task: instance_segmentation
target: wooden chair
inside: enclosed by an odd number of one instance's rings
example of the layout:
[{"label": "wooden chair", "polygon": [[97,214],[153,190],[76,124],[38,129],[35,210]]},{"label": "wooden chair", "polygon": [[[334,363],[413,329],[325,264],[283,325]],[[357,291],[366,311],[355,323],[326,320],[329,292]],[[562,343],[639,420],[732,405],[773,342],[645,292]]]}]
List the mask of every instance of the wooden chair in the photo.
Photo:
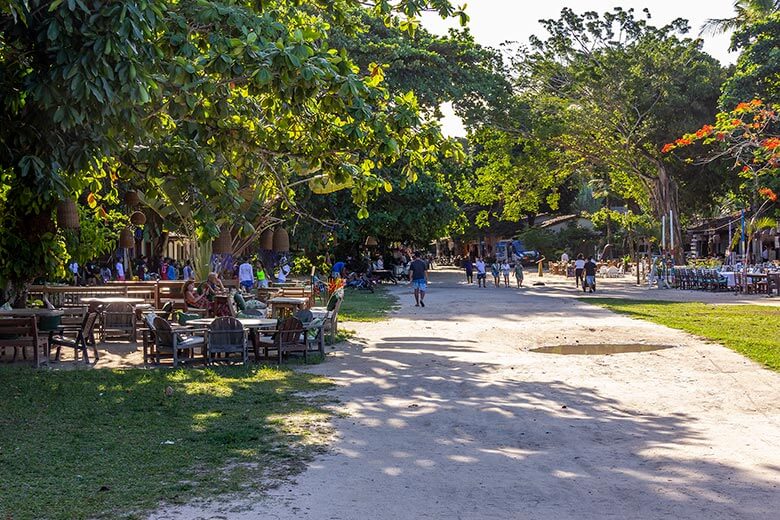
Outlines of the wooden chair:
[{"label": "wooden chair", "polygon": [[26,347],[32,347],[34,364],[37,368],[41,362],[40,352],[43,352],[45,359],[47,356],[48,350],[46,337],[40,337],[38,333],[37,319],[34,315],[29,317],[20,317],[0,318],[0,349],[14,348],[13,362],[17,359],[18,352],[21,348],[23,358],[26,359]]},{"label": "wooden chair", "polygon": [[[49,334],[47,357],[50,357],[52,347],[56,346],[55,362],[60,362],[61,347],[65,346],[74,349],[74,357],[77,362],[79,359],[79,351],[83,356],[84,362],[89,364],[88,346],[91,344],[93,351],[96,364],[99,359],[99,355],[96,344],[94,340],[90,341],[94,334],[94,330],[99,314],[98,310],[94,310],[87,313],[84,317],[80,326],[75,328],[67,326],[60,327],[57,331],[53,331]],[[75,334],[75,337],[70,337],[69,334]]]},{"label": "wooden chair", "polygon": [[325,331],[329,332],[330,342],[333,343],[337,332],[338,322],[338,316],[341,304],[344,296],[342,291],[337,291],[330,297],[326,308],[317,308],[311,309],[315,318],[324,318],[325,322]]},{"label": "wooden chair", "polygon": [[291,352],[302,352],[304,356],[304,361],[307,362],[308,344],[304,328],[300,320],[294,317],[288,317],[282,321],[278,328],[271,337],[262,337],[259,342],[265,346],[265,356],[268,357],[269,350],[276,350],[277,356],[278,364],[282,363],[283,354]]},{"label": "wooden chair", "polygon": [[[324,329],[325,321],[324,317],[319,317],[315,318],[311,310],[307,309],[303,309],[295,313],[294,317],[298,319],[302,322],[305,333],[305,337],[309,351],[315,350],[323,356],[325,355],[324,340]],[[314,349],[310,348],[313,344],[317,347]]]},{"label": "wooden chair", "polygon": [[185,359],[193,359],[195,356],[195,351],[199,346],[205,358],[205,341],[204,337],[196,336],[183,336],[173,331],[170,323],[166,320],[156,315],[153,322],[154,328],[154,355],[156,364],[160,364],[161,356],[172,357],[173,361],[173,366],[177,368],[182,353],[186,353]]},{"label": "wooden chair", "polygon": [[208,365],[220,354],[224,355],[223,361],[230,361],[230,354],[240,353],[242,357],[242,361],[245,365],[248,361],[247,344],[247,333],[240,321],[233,317],[220,317],[215,319],[207,329],[207,352],[206,361]]}]

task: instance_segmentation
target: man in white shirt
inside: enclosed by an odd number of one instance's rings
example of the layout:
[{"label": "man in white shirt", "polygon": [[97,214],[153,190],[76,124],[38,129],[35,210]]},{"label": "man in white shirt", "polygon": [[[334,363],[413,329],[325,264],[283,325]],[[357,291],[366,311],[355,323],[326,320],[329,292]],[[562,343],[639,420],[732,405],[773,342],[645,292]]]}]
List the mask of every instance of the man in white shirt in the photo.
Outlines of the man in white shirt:
[{"label": "man in white shirt", "polygon": [[250,291],[254,288],[255,281],[254,280],[254,275],[252,266],[248,260],[249,259],[245,259],[243,263],[239,265],[239,270],[238,275],[240,284],[245,290]]},{"label": "man in white shirt", "polygon": [[183,269],[183,278],[185,281],[188,280],[194,280],[194,274],[193,269],[189,260],[187,260]]},{"label": "man in white shirt", "polygon": [[116,277],[118,281],[125,281],[125,275],[123,262],[121,260],[117,260],[116,264],[115,265]]},{"label": "man in white shirt", "polygon": [[575,280],[576,287],[580,287],[581,280],[584,288],[584,275],[585,261],[582,254],[579,254],[575,262]]},{"label": "man in white shirt", "polygon": [[277,283],[285,283],[287,280],[287,275],[290,273],[291,269],[288,263],[286,258],[282,258],[282,263],[277,274]]},{"label": "man in white shirt", "polygon": [[79,264],[75,260],[69,264],[68,269],[72,274],[73,278],[73,281],[74,285],[79,285]]},{"label": "man in white shirt", "polygon": [[486,287],[486,267],[484,262],[482,258],[478,258],[475,265],[477,271],[477,275],[478,287]]},{"label": "man in white shirt", "polygon": [[561,256],[561,262],[564,264],[568,264],[570,259],[569,255],[565,252],[563,252]]}]

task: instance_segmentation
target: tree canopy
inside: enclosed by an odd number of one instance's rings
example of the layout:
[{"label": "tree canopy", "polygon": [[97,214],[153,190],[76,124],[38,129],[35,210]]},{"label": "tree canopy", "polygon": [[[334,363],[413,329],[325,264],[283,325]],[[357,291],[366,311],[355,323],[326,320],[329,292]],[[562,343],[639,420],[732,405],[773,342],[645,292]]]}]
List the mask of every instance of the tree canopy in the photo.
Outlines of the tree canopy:
[{"label": "tree canopy", "polygon": [[[97,210],[114,202],[121,186],[137,187],[183,209],[176,212],[183,224],[203,235],[216,235],[218,224],[239,223],[241,232],[259,232],[243,215],[271,213],[275,207],[292,207],[290,184],[305,183],[320,193],[347,187],[363,212],[370,194],[385,185],[378,168],[401,161],[404,175],[412,180],[436,154],[457,153],[457,145],[442,138],[437,126],[423,121],[413,92],[390,94],[383,86],[379,66],[361,70],[344,49],[332,48],[327,37],[330,24],[339,23],[349,31],[361,27],[350,14],[364,3],[353,0],[334,2],[261,2],[140,0],[125,2],[103,2],[16,0],[4,3],[0,21],[0,87],[2,94],[0,169],[3,173],[0,256],[6,256],[32,235],[47,254],[29,254],[19,270],[0,272],[0,282],[19,284],[49,271],[42,258],[64,259],[64,248],[53,255],[46,251],[59,241],[52,217],[56,201],[81,195]],[[391,24],[409,27],[422,9],[434,9],[445,17],[459,14],[446,0],[386,2],[377,0],[371,7]]]}]

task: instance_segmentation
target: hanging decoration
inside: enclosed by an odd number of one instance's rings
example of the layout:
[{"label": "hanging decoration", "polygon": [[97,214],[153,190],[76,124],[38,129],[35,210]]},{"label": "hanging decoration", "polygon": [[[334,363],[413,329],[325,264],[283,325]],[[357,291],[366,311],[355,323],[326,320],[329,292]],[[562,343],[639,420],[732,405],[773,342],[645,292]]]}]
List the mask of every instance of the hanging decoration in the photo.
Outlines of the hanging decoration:
[{"label": "hanging decoration", "polygon": [[132,248],[135,246],[133,232],[130,227],[126,227],[121,230],[119,237],[119,246],[122,248]]},{"label": "hanging decoration", "polygon": [[133,225],[138,226],[143,226],[146,222],[146,216],[143,212],[139,211],[134,211],[130,216],[130,221]]},{"label": "hanging decoration", "polygon": [[220,235],[213,241],[212,246],[212,252],[215,254],[228,254],[232,253],[232,239],[229,226],[226,225],[221,228]]},{"label": "hanging decoration", "polygon": [[140,198],[137,192],[133,190],[125,192],[124,200],[126,205],[130,208],[134,208],[140,204]]},{"label": "hanging decoration", "polygon": [[289,236],[286,230],[282,226],[278,226],[273,233],[273,251],[278,252],[288,252],[290,249]]},{"label": "hanging decoration", "polygon": [[272,228],[266,228],[262,233],[260,237],[260,248],[264,250],[273,250],[274,246],[273,244],[274,238],[274,232]]},{"label": "hanging decoration", "polygon": [[57,221],[60,228],[67,229],[80,229],[80,224],[77,205],[76,201],[72,199],[65,199],[58,203],[56,212],[57,214]]}]

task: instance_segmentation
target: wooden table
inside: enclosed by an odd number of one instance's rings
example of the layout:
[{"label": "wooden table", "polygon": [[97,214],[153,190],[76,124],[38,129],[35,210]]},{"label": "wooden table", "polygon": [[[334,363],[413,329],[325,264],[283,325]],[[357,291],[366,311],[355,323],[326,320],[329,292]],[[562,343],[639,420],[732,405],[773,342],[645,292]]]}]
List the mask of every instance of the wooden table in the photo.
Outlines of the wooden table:
[{"label": "wooden table", "polygon": [[[13,318],[14,317],[19,318],[35,316],[38,322],[39,332],[45,333],[57,327],[50,328],[48,327],[41,329],[40,327],[41,319],[52,319],[56,318],[58,320],[66,313],[62,310],[57,309],[35,308],[25,308],[23,309],[0,310],[0,318],[5,317]],[[33,352],[33,358],[34,366],[37,367],[40,365],[40,358],[38,349],[36,345]]]},{"label": "wooden table", "polygon": [[115,297],[98,297],[82,298],[82,303],[93,304],[101,304],[104,306],[103,311],[100,317],[100,339],[104,341],[107,336],[107,330],[120,332],[128,335],[131,341],[135,343],[135,313],[134,306],[147,302],[143,298],[121,297]]},{"label": "wooden table", "polygon": [[309,301],[309,298],[287,297],[275,297],[268,300],[268,302],[272,307],[272,317],[286,316],[304,308]]},{"label": "wooden table", "polygon": [[780,272],[767,273],[767,288],[768,294],[772,295],[773,289],[775,290],[778,296],[780,296]]},{"label": "wooden table", "polygon": [[42,317],[60,317],[64,315],[65,311],[60,309],[30,308],[26,308],[22,309],[0,310],[0,316],[17,317],[26,317],[31,316]]},{"label": "wooden table", "polygon": [[[39,331],[46,332],[54,330],[59,326],[61,318],[65,315],[65,310],[61,309],[31,308],[25,308],[23,309],[18,309],[4,310],[0,311],[0,317],[4,316],[9,317],[25,317],[36,316],[38,323]],[[46,321],[42,328],[42,319]]]},{"label": "wooden table", "polygon": [[[257,318],[236,318],[247,328],[252,328],[276,326],[277,322],[277,319]],[[198,319],[188,320],[186,324],[209,326],[216,318],[200,318]]]},{"label": "wooden table", "polygon": [[379,281],[384,281],[384,280],[392,282],[394,284],[398,284],[397,280],[392,271],[388,270],[373,270],[371,273],[372,277],[376,278]]},{"label": "wooden table", "polygon": [[[237,318],[245,328],[249,330],[250,336],[252,343],[253,351],[256,362],[259,358],[260,341],[260,331],[264,329],[271,329],[277,327],[277,320],[264,318]],[[202,325],[209,326],[217,318],[202,318],[187,321],[186,325]]]},{"label": "wooden table", "polygon": [[748,273],[744,275],[747,278],[753,279],[755,283],[762,280],[766,282],[766,290],[761,292],[765,292],[767,294],[771,294],[771,291],[768,279],[768,275],[764,273]]}]

